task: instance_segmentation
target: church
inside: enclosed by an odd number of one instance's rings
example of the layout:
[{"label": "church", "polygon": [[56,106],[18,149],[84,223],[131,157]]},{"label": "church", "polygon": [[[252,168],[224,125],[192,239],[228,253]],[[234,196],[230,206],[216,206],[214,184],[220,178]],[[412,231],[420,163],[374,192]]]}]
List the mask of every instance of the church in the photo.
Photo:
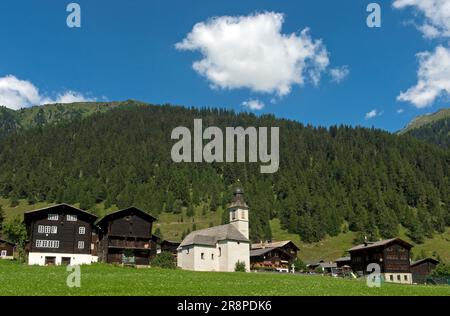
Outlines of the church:
[{"label": "church", "polygon": [[245,201],[243,190],[239,188],[235,190],[232,202],[229,208],[230,223],[225,225],[217,226],[205,229],[194,231],[187,235],[178,248],[177,264],[181,269],[196,271],[214,271],[231,272],[235,271],[236,263],[241,262],[245,263],[246,270],[250,271],[250,248],[248,207]]}]

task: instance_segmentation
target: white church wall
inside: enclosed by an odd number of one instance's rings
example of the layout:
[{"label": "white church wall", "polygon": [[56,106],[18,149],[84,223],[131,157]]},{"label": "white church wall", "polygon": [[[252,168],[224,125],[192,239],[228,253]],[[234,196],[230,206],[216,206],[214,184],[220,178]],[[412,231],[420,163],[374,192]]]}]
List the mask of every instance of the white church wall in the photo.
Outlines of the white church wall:
[{"label": "white church wall", "polygon": [[235,271],[236,262],[240,261],[245,263],[246,269],[248,271],[250,271],[250,244],[245,242],[227,241],[227,268],[222,271],[227,271],[231,272]]}]

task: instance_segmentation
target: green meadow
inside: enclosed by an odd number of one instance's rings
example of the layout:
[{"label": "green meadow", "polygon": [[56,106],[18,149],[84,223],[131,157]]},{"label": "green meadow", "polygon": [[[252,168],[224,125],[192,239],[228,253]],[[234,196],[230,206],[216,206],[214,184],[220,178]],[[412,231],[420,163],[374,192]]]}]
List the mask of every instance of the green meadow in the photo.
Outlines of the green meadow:
[{"label": "green meadow", "polygon": [[64,266],[48,267],[29,266],[14,262],[0,261],[0,296],[49,296],[53,295],[64,296],[132,296],[136,295],[149,296],[161,295],[166,296],[285,296],[289,295],[298,296],[390,296],[394,295],[433,296],[450,296],[450,286],[402,285],[384,284],[379,288],[369,288],[363,280],[341,279],[323,276],[308,276],[284,274],[196,272],[150,268],[139,269],[100,264],[81,267],[81,282],[79,288],[69,288],[65,282],[70,274]]}]

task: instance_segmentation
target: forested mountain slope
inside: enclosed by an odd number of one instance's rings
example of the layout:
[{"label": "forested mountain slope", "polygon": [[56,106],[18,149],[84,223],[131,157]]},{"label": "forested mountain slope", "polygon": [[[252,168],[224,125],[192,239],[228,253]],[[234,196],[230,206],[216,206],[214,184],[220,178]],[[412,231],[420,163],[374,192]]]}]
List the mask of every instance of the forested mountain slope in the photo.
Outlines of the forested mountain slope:
[{"label": "forested mountain slope", "polygon": [[416,138],[427,142],[433,144],[446,148],[450,148],[450,109],[443,109],[432,114],[421,116],[415,119],[403,130],[398,133],[403,134],[407,134],[412,136]]},{"label": "forested mountain slope", "polygon": [[[450,151],[417,140],[407,135],[398,136],[379,130],[344,126],[327,128],[305,126],[299,123],[268,116],[257,117],[251,114],[236,114],[230,111],[214,109],[201,110],[170,106],[151,106],[130,102],[116,105],[107,111],[90,110],[90,115],[76,115],[57,123],[16,129],[0,142],[0,194],[15,203],[18,199],[26,199],[32,204],[38,201],[80,203],[82,208],[92,210],[96,203],[103,202],[107,208],[112,205],[120,207],[135,205],[156,214],[163,212],[181,213],[184,207],[189,215],[193,206],[205,208],[205,212],[213,212],[230,201],[231,188],[239,179],[246,192],[250,211],[251,238],[255,240],[271,238],[269,219],[279,218],[283,228],[300,235],[303,241],[318,241],[326,235],[335,236],[343,230],[355,231],[372,239],[397,236],[400,223],[407,228],[412,239],[418,242],[436,232],[443,232],[450,222]],[[274,174],[260,174],[259,163],[198,164],[190,163],[174,164],[169,153],[175,141],[170,139],[172,129],[178,126],[192,127],[194,118],[203,118],[203,126],[280,126],[280,170]],[[72,105],[64,105],[70,114]],[[92,104],[93,109],[103,105]]]}]

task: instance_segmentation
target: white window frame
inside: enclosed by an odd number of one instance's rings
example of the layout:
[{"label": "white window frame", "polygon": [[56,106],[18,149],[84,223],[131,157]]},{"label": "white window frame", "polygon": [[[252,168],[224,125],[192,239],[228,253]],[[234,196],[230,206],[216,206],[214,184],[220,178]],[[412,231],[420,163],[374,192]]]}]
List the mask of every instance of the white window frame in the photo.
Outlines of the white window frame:
[{"label": "white window frame", "polygon": [[58,249],[59,247],[59,240],[36,240],[36,248],[43,248]]},{"label": "white window frame", "polygon": [[51,226],[51,232],[49,233],[53,234],[57,234],[58,228],[57,226]]},{"label": "white window frame", "polygon": [[38,225],[38,233],[44,233],[45,227],[44,225]]},{"label": "white window frame", "polygon": [[77,215],[67,214],[66,217],[66,221],[73,222],[77,222]]},{"label": "white window frame", "polygon": [[78,249],[84,249],[85,247],[85,242],[83,241],[78,241]]},{"label": "white window frame", "polygon": [[79,229],[79,233],[78,231],[79,235],[85,235],[86,233],[86,227],[84,226],[80,226]]},{"label": "white window frame", "polygon": [[53,221],[57,221],[59,219],[59,215],[57,214],[48,214],[48,220]]}]

